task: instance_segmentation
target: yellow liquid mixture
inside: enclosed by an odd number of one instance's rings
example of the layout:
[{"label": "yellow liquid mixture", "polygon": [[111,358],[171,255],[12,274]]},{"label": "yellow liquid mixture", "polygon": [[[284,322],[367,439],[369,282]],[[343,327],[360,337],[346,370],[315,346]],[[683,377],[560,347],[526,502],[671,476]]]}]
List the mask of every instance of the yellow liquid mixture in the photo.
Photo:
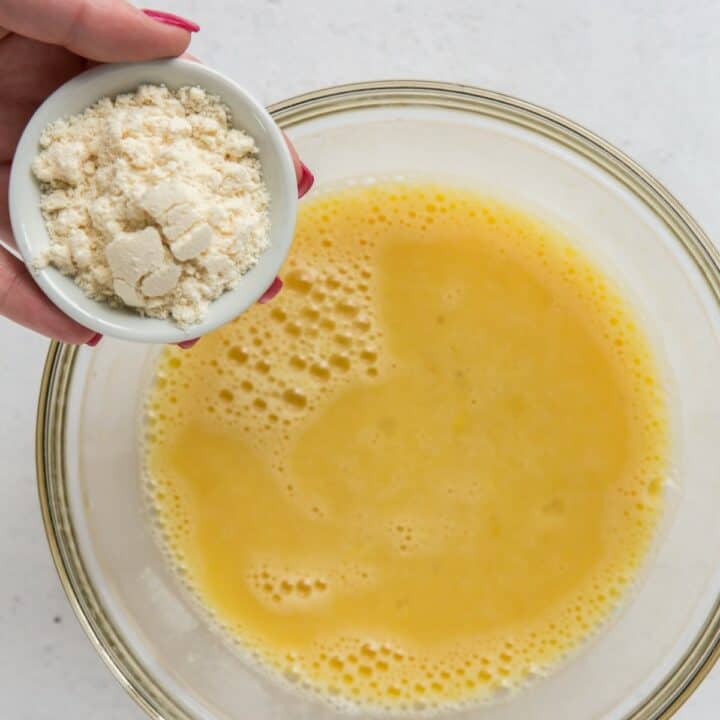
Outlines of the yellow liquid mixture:
[{"label": "yellow liquid mixture", "polygon": [[262,662],[331,700],[395,709],[458,705],[486,697],[499,687],[518,687],[530,674],[547,671],[609,615],[641,563],[660,513],[668,441],[662,388],[649,348],[630,310],[608,281],[555,231],[517,211],[467,192],[433,185],[389,184],[338,191],[310,201],[302,209],[282,295],[202,340],[192,351],[164,349],[149,398],[146,437],[148,489],[168,554],[217,623]]}]

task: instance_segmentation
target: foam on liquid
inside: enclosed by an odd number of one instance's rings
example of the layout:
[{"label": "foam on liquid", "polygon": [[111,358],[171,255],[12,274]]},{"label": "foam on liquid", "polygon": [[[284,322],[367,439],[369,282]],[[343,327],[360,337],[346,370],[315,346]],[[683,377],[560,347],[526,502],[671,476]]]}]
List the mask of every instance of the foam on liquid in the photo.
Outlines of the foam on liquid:
[{"label": "foam on liquid", "polygon": [[333,702],[396,710],[458,706],[493,696],[555,666],[609,615],[636,573],[660,514],[667,455],[667,431],[662,388],[651,353],[632,313],[605,277],[550,228],[513,209],[460,190],[428,185],[383,184],[324,195],[303,206],[281,296],[207,337],[191,351],[164,349],[147,403],[146,454],[148,490],[164,546],[190,588],[224,629],[267,667]]}]

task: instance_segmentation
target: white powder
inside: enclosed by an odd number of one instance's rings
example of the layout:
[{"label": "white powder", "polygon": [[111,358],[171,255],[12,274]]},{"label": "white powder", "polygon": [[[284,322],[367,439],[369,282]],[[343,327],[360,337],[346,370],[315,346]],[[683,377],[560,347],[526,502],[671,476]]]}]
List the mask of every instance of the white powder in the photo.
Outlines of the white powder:
[{"label": "white powder", "polygon": [[31,168],[41,184],[41,206],[51,240],[49,251],[35,262],[40,267],[50,264],[71,277],[89,297],[115,305],[125,305],[151,317],[171,318],[182,327],[202,320],[211,301],[237,284],[269,245],[268,199],[253,138],[232,126],[229,110],[218,98],[194,86],[172,91],[163,86],[143,85],[134,93],[102,99],[80,114],[51,123],[41,135],[41,149]]}]

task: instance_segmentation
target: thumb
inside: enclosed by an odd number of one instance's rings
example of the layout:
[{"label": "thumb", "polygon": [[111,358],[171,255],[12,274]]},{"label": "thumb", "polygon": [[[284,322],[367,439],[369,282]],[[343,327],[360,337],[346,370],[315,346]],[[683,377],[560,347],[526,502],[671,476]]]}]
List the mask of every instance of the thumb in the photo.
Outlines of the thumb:
[{"label": "thumb", "polygon": [[43,42],[62,46],[82,57],[101,62],[137,61],[181,55],[190,44],[190,32],[199,29],[194,23],[183,23],[182,19],[152,10],[149,15],[123,0],[4,0],[0,4],[0,28]]}]

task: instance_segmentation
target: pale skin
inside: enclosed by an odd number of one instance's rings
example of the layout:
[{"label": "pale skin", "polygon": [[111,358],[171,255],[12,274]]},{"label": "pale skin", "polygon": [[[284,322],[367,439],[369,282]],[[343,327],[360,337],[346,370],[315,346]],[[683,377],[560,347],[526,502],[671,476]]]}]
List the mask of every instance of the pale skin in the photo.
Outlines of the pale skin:
[{"label": "pale skin", "polygon": [[[96,64],[104,62],[138,61],[183,55],[190,43],[191,31],[198,28],[191,22],[161,13],[146,14],[123,0],[1,0],[0,5],[0,154],[0,315],[46,336],[69,343],[80,344],[96,341],[96,334],[65,315],[50,301],[33,281],[24,264],[8,251],[15,246],[10,225],[8,207],[8,182],[14,150],[24,127],[35,110],[52,91],[71,78]],[[305,193],[312,181],[312,176],[299,159],[292,145],[288,142],[295,168],[300,195]],[[262,299],[267,300],[280,289],[278,282]]]}]

